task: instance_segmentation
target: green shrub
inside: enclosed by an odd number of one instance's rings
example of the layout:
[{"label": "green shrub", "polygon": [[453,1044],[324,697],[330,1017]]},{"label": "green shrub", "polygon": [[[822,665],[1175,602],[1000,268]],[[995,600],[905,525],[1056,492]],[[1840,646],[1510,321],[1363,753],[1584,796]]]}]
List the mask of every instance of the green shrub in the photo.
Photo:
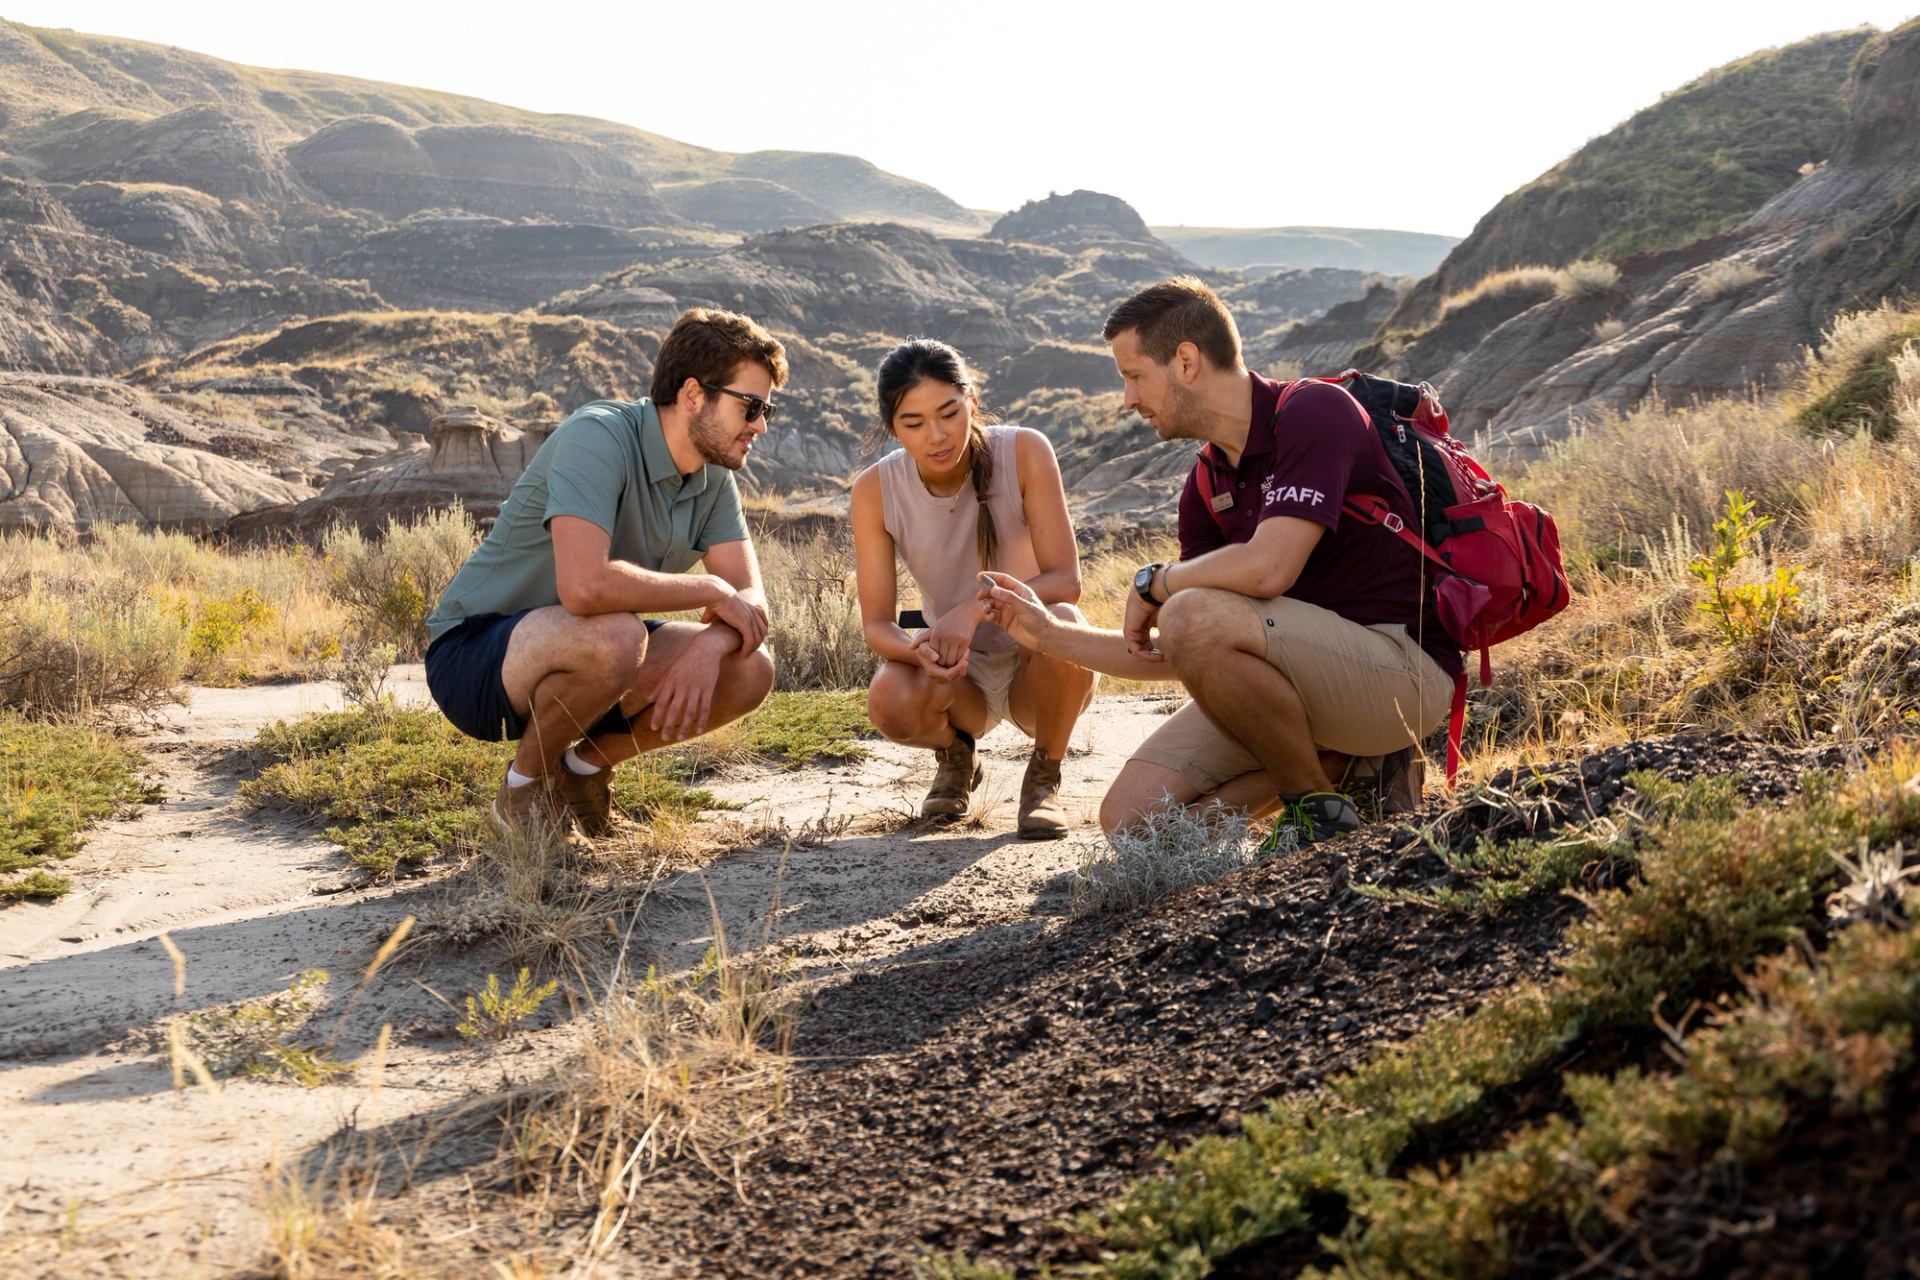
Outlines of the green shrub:
[{"label": "green shrub", "polygon": [[[329,822],[325,837],[340,844],[357,864],[381,874],[446,853],[472,848],[490,829],[488,812],[515,744],[481,742],[464,736],[436,708],[398,708],[384,701],[374,706],[310,715],[292,723],[278,722],[259,733],[255,744],[277,760],[240,788],[250,803],[282,805]],[[690,767],[684,756],[654,756],[619,768],[614,779],[615,800],[638,818],[665,813],[691,817],[714,802],[709,792],[688,789],[679,780]]]},{"label": "green shrub", "polygon": [[143,761],[108,734],[77,726],[35,722],[0,711],[0,878],[27,870],[26,877],[0,880],[0,898],[53,898],[69,889],[69,881],[38,867],[49,858],[68,858],[81,847],[81,834],[90,824],[144,798],[147,793],[134,772]]},{"label": "green shrub", "polygon": [[411,524],[392,518],[377,541],[348,526],[335,526],[323,536],[322,550],[331,593],[346,607],[350,627],[371,643],[393,643],[400,660],[418,660],[426,647],[425,622],[452,578],[481,541],[479,530],[464,508],[456,506],[426,515]]},{"label": "green shrub", "polygon": [[541,1005],[558,990],[557,979],[535,985],[527,968],[521,967],[512,986],[503,991],[497,974],[489,973],[485,984],[478,996],[470,995],[465,998],[466,1018],[455,1029],[465,1038],[501,1039],[537,1012]]},{"label": "green shrub", "polygon": [[[1779,1030],[1797,1025],[1777,994],[1806,970],[1791,954],[1763,968],[1745,1012],[1709,1033],[1720,1040],[1686,1040],[1682,1074],[1655,1082],[1628,1071],[1611,1082],[1560,1073],[1585,1048],[1685,1032],[1662,1019],[1735,990],[1750,965],[1823,928],[1833,848],[1902,846],[1920,832],[1920,796],[1907,786],[1920,756],[1902,749],[1843,783],[1810,776],[1800,796],[1779,810],[1744,810],[1727,819],[1711,798],[1647,833],[1641,884],[1590,898],[1591,915],[1569,935],[1569,955],[1557,980],[1497,999],[1470,1015],[1432,1025],[1404,1046],[1385,1050],[1314,1096],[1285,1098],[1246,1122],[1239,1137],[1203,1139],[1174,1157],[1172,1175],[1144,1183],[1112,1210],[1080,1224],[1114,1252],[1106,1272],[1119,1276],[1200,1276],[1228,1254],[1291,1231],[1332,1232],[1327,1206],[1338,1206],[1345,1232],[1332,1241],[1356,1274],[1497,1274],[1523,1229],[1537,1231],[1543,1206],[1563,1230],[1590,1231],[1619,1217],[1598,1213],[1603,1194],[1633,1200],[1636,1152],[1673,1153],[1686,1165],[1710,1159],[1726,1144],[1750,1155],[1807,1115],[1809,1079],[1842,1106],[1872,1099],[1911,1050],[1911,1020],[1920,1013],[1920,954],[1908,929],[1899,943],[1845,940],[1826,973],[1855,975],[1848,984],[1823,983],[1847,1015],[1824,1022],[1830,1036],[1880,1035],[1898,1051],[1849,1061]],[[1523,1095],[1559,1087],[1582,1116],[1511,1132],[1502,1119]],[[1721,1050],[1742,1043],[1738,1067]],[[1887,951],[1910,957],[1888,971]]]},{"label": "green shrub", "polygon": [[309,1087],[327,1083],[351,1071],[352,1067],[333,1058],[327,1049],[294,1042],[323,1002],[330,975],[324,970],[314,969],[297,974],[286,990],[223,1007],[186,1014],[175,1023],[175,1042],[191,1053],[215,1076],[281,1077]]},{"label": "green shrub", "polygon": [[1696,607],[1714,619],[1728,645],[1770,637],[1781,622],[1797,613],[1799,566],[1778,566],[1771,581],[1735,585],[1731,580],[1741,562],[1760,551],[1760,535],[1773,523],[1772,516],[1753,516],[1754,503],[1736,489],[1726,493],[1726,514],[1712,526],[1716,541],[1714,548],[1693,558],[1687,571],[1706,586],[1711,594]]}]

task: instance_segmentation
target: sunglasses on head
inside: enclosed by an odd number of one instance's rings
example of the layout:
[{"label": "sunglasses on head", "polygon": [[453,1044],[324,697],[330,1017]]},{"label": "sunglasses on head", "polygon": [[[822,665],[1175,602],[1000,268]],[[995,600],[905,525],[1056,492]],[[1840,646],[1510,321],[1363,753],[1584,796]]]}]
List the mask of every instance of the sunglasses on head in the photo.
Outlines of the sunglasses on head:
[{"label": "sunglasses on head", "polygon": [[745,408],[745,417],[748,424],[763,419],[770,425],[778,411],[778,406],[756,395],[701,381],[699,385],[709,392],[727,395],[743,401]]}]

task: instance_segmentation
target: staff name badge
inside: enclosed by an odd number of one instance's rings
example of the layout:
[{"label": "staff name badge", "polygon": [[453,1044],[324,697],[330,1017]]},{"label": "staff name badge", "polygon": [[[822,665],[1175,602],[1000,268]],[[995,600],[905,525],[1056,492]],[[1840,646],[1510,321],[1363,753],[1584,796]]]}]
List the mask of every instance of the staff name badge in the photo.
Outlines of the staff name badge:
[{"label": "staff name badge", "polygon": [[1229,491],[1223,491],[1212,496],[1210,503],[1213,511],[1218,512],[1224,511],[1234,506],[1234,494]]}]

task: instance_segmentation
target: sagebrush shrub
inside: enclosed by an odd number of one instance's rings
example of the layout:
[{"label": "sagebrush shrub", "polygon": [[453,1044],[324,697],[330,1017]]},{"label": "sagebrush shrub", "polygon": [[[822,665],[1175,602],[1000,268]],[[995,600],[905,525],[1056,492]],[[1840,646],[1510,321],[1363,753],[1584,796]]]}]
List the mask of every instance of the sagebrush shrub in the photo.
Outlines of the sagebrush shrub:
[{"label": "sagebrush shrub", "polygon": [[478,545],[481,533],[466,509],[456,506],[428,514],[411,523],[391,518],[379,539],[370,539],[351,526],[334,526],[323,535],[322,552],[328,573],[329,590],[348,610],[350,628],[369,641],[391,643],[402,660],[418,660],[426,647],[425,622],[452,578]]}]

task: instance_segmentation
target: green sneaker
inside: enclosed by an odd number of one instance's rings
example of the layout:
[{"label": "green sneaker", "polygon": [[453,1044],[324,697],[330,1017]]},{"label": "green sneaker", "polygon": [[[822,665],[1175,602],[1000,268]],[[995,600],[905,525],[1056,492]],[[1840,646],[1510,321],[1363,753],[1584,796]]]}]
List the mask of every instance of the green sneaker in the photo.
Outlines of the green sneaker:
[{"label": "green sneaker", "polygon": [[1350,799],[1336,792],[1317,791],[1295,796],[1280,794],[1282,810],[1276,818],[1273,831],[1262,844],[1262,850],[1271,851],[1281,848],[1286,832],[1293,832],[1296,849],[1358,829],[1363,823],[1359,813]]}]

